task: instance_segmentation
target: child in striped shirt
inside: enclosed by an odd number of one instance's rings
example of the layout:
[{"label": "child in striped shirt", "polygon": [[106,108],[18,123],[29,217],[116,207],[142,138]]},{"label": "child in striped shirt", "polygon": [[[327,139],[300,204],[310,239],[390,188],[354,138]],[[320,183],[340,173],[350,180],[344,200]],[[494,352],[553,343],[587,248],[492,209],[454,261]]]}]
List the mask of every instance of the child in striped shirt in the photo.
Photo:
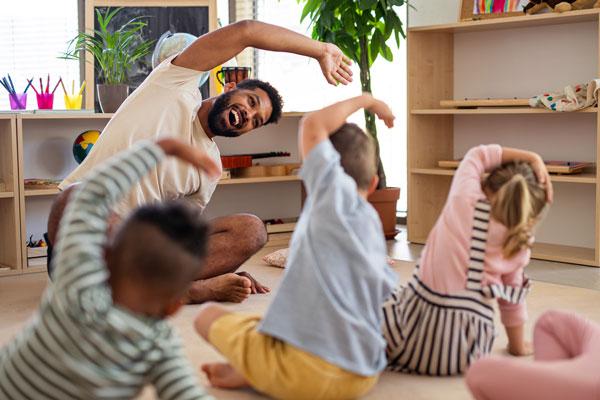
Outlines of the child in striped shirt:
[{"label": "child in striped shirt", "polygon": [[531,345],[524,340],[523,328],[527,315],[524,301],[529,284],[522,271],[529,262],[533,228],[546,204],[552,197],[552,188],[546,168],[541,158],[535,153],[491,145],[475,147],[468,152],[461,163],[453,180],[447,201],[434,227],[429,235],[418,266],[406,287],[400,287],[384,305],[384,332],[387,342],[388,363],[392,370],[442,376],[463,373],[471,362],[491,351],[495,334],[494,323],[493,298],[498,300],[502,322],[509,338],[508,349],[512,355],[527,355],[531,353]]},{"label": "child in striped shirt", "polygon": [[0,399],[122,399],[135,397],[146,384],[153,384],[160,399],[209,399],[198,385],[194,372],[183,354],[181,343],[164,319],[177,310],[206,252],[208,226],[196,213],[178,203],[142,207],[123,223],[111,244],[106,243],[107,218],[113,205],[136,183],[155,168],[166,155],[173,155],[217,177],[219,169],[203,152],[171,139],[163,139],[156,143],[142,142],[99,168],[73,192],[59,231],[54,261],[56,267],[53,285],[45,293],[39,310],[28,327],[14,340],[0,351]]}]

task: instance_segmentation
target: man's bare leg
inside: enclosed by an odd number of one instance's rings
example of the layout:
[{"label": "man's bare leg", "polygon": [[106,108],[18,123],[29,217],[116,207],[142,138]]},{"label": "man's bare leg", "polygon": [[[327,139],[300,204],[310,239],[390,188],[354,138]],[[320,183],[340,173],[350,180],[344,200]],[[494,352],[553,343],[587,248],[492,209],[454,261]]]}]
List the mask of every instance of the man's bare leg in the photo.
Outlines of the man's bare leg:
[{"label": "man's bare leg", "polygon": [[[230,389],[246,387],[250,385],[243,376],[228,363],[210,363],[202,365],[202,369],[213,387],[226,388]],[[210,343],[209,338],[210,329],[213,323],[222,316],[230,313],[224,307],[214,304],[206,304],[200,310],[194,322],[194,327],[200,336]]]},{"label": "man's bare leg", "polygon": [[234,273],[245,261],[261,249],[267,241],[267,234],[263,223],[258,217],[248,214],[237,214],[229,216],[216,218],[210,221],[212,233],[210,239],[208,251],[205,263],[199,275],[198,280],[193,283],[188,293],[189,302],[200,303],[210,301],[221,301],[240,302],[244,300],[252,293],[268,293],[270,289],[260,284],[246,272]]},{"label": "man's bare leg", "polygon": [[[262,248],[267,240],[267,234],[263,223],[258,217],[248,214],[238,214],[234,215],[216,218],[210,221],[212,232],[204,265],[196,281],[193,282],[188,294],[189,302],[198,303],[209,301],[243,302],[251,293],[268,293],[269,289],[259,283],[246,272],[234,273],[244,262]],[[51,244],[55,245],[59,225],[66,205],[75,186],[70,186],[56,198],[52,206],[48,221],[48,236]],[[120,222],[119,218],[113,214],[109,223],[109,234]]]}]

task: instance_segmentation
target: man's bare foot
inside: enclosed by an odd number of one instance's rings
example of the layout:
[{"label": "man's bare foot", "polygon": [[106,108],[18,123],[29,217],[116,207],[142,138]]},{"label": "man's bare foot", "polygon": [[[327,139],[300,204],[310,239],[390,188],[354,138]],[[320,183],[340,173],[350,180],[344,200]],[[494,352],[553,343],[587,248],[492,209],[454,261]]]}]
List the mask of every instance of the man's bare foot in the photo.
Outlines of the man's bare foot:
[{"label": "man's bare foot", "polygon": [[271,289],[261,284],[253,277],[247,272],[242,271],[244,272],[238,272],[235,274],[248,278],[251,282],[251,294],[260,294],[269,293]]},{"label": "man's bare foot", "polygon": [[202,365],[202,371],[206,374],[209,381],[212,386],[220,388],[233,389],[248,387],[249,384],[242,375],[235,370],[229,363],[210,363]]},{"label": "man's bare foot", "polygon": [[248,298],[251,292],[251,281],[246,277],[232,273],[228,273],[210,279],[194,281],[188,292],[188,303],[202,303],[210,301],[229,302],[239,303]]}]

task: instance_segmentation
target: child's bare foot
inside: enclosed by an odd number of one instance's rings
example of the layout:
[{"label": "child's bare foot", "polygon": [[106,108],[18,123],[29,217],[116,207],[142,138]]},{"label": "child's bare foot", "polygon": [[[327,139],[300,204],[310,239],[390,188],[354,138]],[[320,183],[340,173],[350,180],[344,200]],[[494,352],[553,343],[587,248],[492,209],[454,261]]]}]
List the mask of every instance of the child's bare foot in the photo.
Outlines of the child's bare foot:
[{"label": "child's bare foot", "polygon": [[250,385],[241,374],[240,374],[228,363],[211,363],[202,365],[202,371],[206,374],[209,381],[212,386],[220,388],[233,389],[246,387]]},{"label": "child's bare foot", "polygon": [[188,299],[189,303],[202,303],[210,301],[229,302],[239,303],[248,298],[251,292],[251,281],[246,277],[233,273],[229,273],[209,279],[194,281],[188,292]]}]

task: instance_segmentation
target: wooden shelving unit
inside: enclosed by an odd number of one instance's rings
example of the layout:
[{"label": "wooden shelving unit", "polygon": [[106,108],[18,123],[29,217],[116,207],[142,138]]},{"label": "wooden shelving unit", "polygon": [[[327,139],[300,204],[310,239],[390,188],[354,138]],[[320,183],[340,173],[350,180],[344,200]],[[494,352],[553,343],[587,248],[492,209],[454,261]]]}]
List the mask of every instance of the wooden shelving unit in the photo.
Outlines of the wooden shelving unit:
[{"label": "wooden shelving unit", "polygon": [[18,161],[16,125],[16,121],[13,115],[3,114],[0,117],[0,180],[3,184],[3,190],[0,194],[0,275],[10,275],[20,273],[22,269],[21,248],[21,231],[19,227],[20,216],[19,207],[19,200],[15,193],[18,193]]},{"label": "wooden shelving unit", "polygon": [[[41,272],[47,270],[45,265],[28,266],[26,240],[33,230],[29,225],[35,219],[34,225],[45,226],[45,221],[37,221],[38,216],[47,216],[52,200],[60,191],[56,188],[42,189],[25,189],[23,179],[32,178],[61,179],[76,165],[71,154],[70,146],[76,133],[88,129],[102,129],[114,114],[97,114],[90,112],[62,112],[56,111],[38,113],[29,112],[17,113],[0,113],[0,200],[0,276]],[[246,185],[289,182],[300,182],[300,177],[293,176],[274,176],[254,178],[234,178],[220,181],[218,185]],[[300,118],[306,113],[300,112],[285,112],[282,116],[296,120]],[[272,229],[287,231],[293,230],[293,225],[283,224]],[[58,151],[62,154],[52,154],[55,160],[48,164],[47,155]],[[41,228],[33,229],[38,239]],[[62,164],[59,169],[56,164],[58,159]]]},{"label": "wooden shelving unit", "polygon": [[[544,26],[573,24],[574,29],[581,23],[594,23],[600,25],[600,9],[593,9],[560,14],[556,13],[484,20],[432,26],[409,28],[408,33],[408,123],[408,239],[412,242],[424,244],[445,203],[454,170],[436,167],[439,160],[455,160],[456,118],[462,118],[463,125],[466,118],[504,118],[532,118],[532,123],[550,118],[558,122],[565,115],[570,115],[572,119],[596,117],[595,146],[596,166],[600,160],[600,121],[598,108],[591,108],[575,113],[559,113],[523,107],[507,108],[447,109],[440,107],[440,100],[463,98],[455,93],[455,39],[464,38],[464,33],[469,33],[469,43],[473,43],[475,35],[484,35],[487,41],[495,31],[526,28],[534,30]],[[554,175],[551,180],[558,185],[581,185],[593,187],[595,210],[590,210],[590,216],[594,215],[595,236],[593,248],[570,246],[552,243],[535,243],[533,258],[600,267],[600,181],[596,170],[577,175]],[[507,53],[504,58],[507,63],[515,62]],[[514,84],[519,86],[519,80],[525,77],[514,77]],[[595,74],[600,77],[600,66]],[[565,229],[577,229],[577,227],[565,227]],[[505,34],[499,31],[496,35]]]}]

